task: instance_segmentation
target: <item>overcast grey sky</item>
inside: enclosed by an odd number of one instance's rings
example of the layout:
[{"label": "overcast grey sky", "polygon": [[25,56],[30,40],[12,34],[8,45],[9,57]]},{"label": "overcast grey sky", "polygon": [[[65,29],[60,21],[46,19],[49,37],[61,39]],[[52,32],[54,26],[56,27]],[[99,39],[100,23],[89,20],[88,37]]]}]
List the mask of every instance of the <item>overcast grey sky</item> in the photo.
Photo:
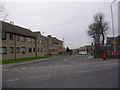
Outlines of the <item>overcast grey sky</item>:
[{"label": "overcast grey sky", "polygon": [[[3,2],[5,2],[5,5],[9,13],[9,20],[13,21],[15,24],[26,28],[30,28],[33,31],[38,31],[45,32],[45,36],[49,34],[62,40],[64,37],[65,39],[65,44],[66,48],[67,46],[71,48],[78,48],[81,46],[88,44],[90,44],[92,41],[88,35],[87,36],[88,25],[93,21],[93,17],[96,13],[100,12],[104,13],[105,17],[105,21],[107,21],[108,22],[110,27],[111,27],[111,19],[110,6],[110,2],[69,2],[70,1],[66,2],[62,1],[63,2],[48,2],[32,1],[22,2],[18,2],[7,0]],[[113,4],[114,22],[115,32],[116,36],[118,32],[118,21],[117,2]],[[111,29],[107,32],[108,36],[112,36],[112,29]],[[21,0],[17,0],[19,1]]]}]

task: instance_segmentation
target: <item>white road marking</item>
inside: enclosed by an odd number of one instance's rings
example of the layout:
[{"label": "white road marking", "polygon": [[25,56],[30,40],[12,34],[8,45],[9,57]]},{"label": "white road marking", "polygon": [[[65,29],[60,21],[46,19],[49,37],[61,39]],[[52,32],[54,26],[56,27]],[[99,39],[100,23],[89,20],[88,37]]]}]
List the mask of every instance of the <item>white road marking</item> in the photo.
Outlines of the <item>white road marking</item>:
[{"label": "white road marking", "polygon": [[55,67],[62,67],[60,66],[52,66]]},{"label": "white road marking", "polygon": [[[92,72],[97,71],[106,70],[108,68],[102,68],[104,69],[99,69],[91,70],[87,70],[83,71],[75,72],[77,74],[81,73]],[[108,69],[110,69],[109,67]],[[112,68],[111,67],[111,69],[112,69]]]},{"label": "white road marking", "polygon": [[21,80],[32,79],[36,79],[40,78],[49,77],[49,75],[47,76],[40,76],[32,77],[21,79],[16,79],[3,81],[1,82],[11,82]]},{"label": "white road marking", "polygon": [[48,66],[48,68],[54,67],[52,66]]},{"label": "white road marking", "polygon": [[20,70],[27,70],[32,69],[45,68],[52,68],[65,66],[71,66],[69,65],[55,65],[57,66],[53,66],[41,67],[31,67],[25,68],[21,68],[9,69],[2,70],[2,71],[15,70],[15,71]]},{"label": "white road marking", "polygon": [[[17,68],[13,69],[16,70],[20,70]],[[9,68],[8,70],[10,70]]]},{"label": "white road marking", "polygon": [[8,71],[10,69],[4,69],[6,70],[1,70],[4,71]]},{"label": "white road marking", "polygon": [[37,76],[39,77],[35,76],[37,77],[26,78],[29,79],[35,79],[39,78],[50,77],[48,76]]},{"label": "white road marking", "polygon": [[[21,79],[17,79],[2,81],[5,82],[11,82],[21,80],[32,79],[36,79],[41,78],[50,77],[52,75],[49,75],[45,76],[38,76],[32,77]],[[104,69],[100,69],[88,70],[83,71],[75,72],[76,74],[89,72],[99,71],[109,69],[111,68],[102,68]]]},{"label": "white road marking", "polygon": [[44,67],[37,67],[40,68],[46,68]]},{"label": "white road marking", "polygon": [[[104,66],[105,67],[106,66],[107,67],[107,66],[110,66],[116,64],[118,61],[115,61],[114,63],[113,61],[107,61],[107,60],[106,61],[98,61],[98,62],[79,63],[79,65],[95,65],[95,64],[102,64],[102,66]],[[64,66],[69,66],[69,65],[56,65],[56,66],[46,66],[46,67],[26,67],[26,68],[3,69],[2,71],[14,70],[17,71],[17,70],[29,70],[29,69],[38,69],[38,68],[56,68],[56,67],[64,67]],[[69,63],[74,63],[74,62],[69,62]],[[98,67],[101,67],[101,65],[100,66],[98,65]],[[67,60],[67,59],[66,59]],[[113,63],[112,62],[113,62]]]},{"label": "white road marking", "polygon": [[10,80],[2,81],[3,82],[8,82],[17,81],[21,79],[12,79],[14,80]]},{"label": "white road marking", "polygon": [[29,68],[27,68],[20,68],[24,70],[27,69]]},{"label": "white road marking", "polygon": [[64,59],[65,63],[67,60],[68,59]]},{"label": "white road marking", "polygon": [[[71,59],[77,56],[72,56],[63,60],[65,61],[63,62],[66,62]],[[67,62],[70,63],[75,63],[73,62]]]},{"label": "white road marking", "polygon": [[34,69],[36,67],[31,67],[28,69]]}]

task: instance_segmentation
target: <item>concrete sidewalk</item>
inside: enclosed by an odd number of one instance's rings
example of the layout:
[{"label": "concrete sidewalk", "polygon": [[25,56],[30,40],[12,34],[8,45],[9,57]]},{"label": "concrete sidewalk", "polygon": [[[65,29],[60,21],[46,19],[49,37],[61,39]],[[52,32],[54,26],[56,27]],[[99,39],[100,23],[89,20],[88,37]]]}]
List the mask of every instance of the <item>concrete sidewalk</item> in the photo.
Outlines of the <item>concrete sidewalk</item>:
[{"label": "concrete sidewalk", "polygon": [[86,60],[104,60],[101,58],[94,58],[94,56],[88,55],[86,56]]},{"label": "concrete sidewalk", "polygon": [[[104,60],[101,58],[94,58],[94,56],[88,55],[86,55],[86,60]],[[116,58],[106,58],[106,60],[110,59],[114,60],[112,59],[116,59],[119,60]]]}]

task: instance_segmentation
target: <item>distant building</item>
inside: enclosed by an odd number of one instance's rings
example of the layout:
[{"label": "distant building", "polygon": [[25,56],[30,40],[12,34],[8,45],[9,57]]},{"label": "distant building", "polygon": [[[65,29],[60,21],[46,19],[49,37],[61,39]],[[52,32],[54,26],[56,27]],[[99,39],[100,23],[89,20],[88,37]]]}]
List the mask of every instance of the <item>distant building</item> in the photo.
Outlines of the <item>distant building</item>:
[{"label": "distant building", "polygon": [[64,51],[62,51],[63,46],[62,42],[64,42],[56,38],[50,37],[48,37],[42,36],[40,32],[32,32],[31,30],[17,26],[13,24],[8,23],[0,21],[0,25],[2,25],[2,28],[0,28],[0,40],[2,44],[0,44],[0,56],[2,56],[2,60],[17,59],[22,58],[35,57],[39,57],[51,54],[59,54],[59,53]]},{"label": "distant building", "polygon": [[91,53],[92,51],[92,46],[90,45],[86,45],[82,47],[81,46],[79,50],[82,51],[86,51],[84,52]]},{"label": "distant building", "polygon": [[63,41],[59,40],[55,37],[53,37],[50,35],[47,36],[48,40],[48,53],[49,55],[53,55],[63,53]]}]

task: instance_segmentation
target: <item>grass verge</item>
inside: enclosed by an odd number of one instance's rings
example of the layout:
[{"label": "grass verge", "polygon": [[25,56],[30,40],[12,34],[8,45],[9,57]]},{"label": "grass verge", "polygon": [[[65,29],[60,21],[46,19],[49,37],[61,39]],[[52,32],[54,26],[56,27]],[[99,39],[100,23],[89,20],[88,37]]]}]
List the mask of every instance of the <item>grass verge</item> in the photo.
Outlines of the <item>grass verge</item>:
[{"label": "grass verge", "polygon": [[8,60],[0,61],[0,64],[10,64],[14,63],[23,62],[35,60],[41,59],[50,58],[50,56],[45,56],[47,57],[37,57],[25,58],[18,59]]}]

